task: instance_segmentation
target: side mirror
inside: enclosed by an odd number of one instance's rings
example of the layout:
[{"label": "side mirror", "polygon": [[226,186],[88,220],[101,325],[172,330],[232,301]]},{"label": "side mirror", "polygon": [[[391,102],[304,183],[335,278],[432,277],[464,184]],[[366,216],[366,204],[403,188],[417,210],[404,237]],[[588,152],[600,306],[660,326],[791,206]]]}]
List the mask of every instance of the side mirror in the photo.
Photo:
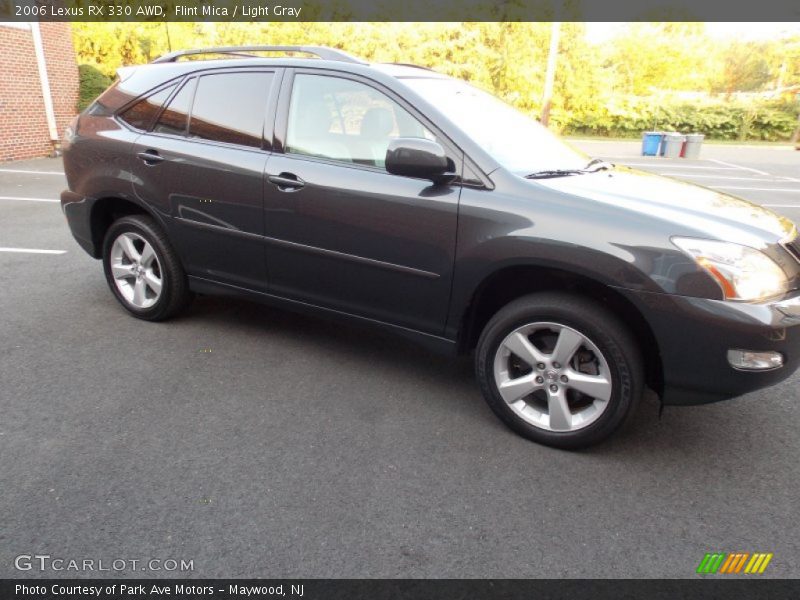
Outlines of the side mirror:
[{"label": "side mirror", "polygon": [[422,138],[401,138],[390,140],[386,155],[385,167],[388,172],[397,175],[429,179],[438,184],[450,183],[456,178],[456,174],[452,172],[454,165],[447,157],[441,145],[434,141]]}]

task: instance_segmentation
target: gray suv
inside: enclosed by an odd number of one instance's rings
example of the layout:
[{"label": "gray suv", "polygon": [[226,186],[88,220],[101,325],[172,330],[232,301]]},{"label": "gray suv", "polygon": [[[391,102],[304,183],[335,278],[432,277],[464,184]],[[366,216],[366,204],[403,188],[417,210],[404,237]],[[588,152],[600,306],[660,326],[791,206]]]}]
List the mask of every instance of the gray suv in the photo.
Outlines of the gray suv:
[{"label": "gray suv", "polygon": [[490,408],[513,430],[537,442],[563,448],[586,446],[606,438],[630,416],[647,385],[667,404],[695,404],[724,400],[786,379],[800,363],[800,241],[793,223],[761,207],[715,191],[594,160],[566,146],[540,124],[474,87],[424,68],[397,64],[370,64],[333,49],[313,47],[238,47],[181,51],[147,65],[120,69],[119,79],[74,122],[65,136],[64,160],[69,189],[62,194],[63,209],[75,239],[92,256],[102,260],[109,287],[125,310],[141,319],[164,320],[185,309],[195,293],[233,295],[303,311],[375,324],[447,353],[474,353],[477,379]]}]

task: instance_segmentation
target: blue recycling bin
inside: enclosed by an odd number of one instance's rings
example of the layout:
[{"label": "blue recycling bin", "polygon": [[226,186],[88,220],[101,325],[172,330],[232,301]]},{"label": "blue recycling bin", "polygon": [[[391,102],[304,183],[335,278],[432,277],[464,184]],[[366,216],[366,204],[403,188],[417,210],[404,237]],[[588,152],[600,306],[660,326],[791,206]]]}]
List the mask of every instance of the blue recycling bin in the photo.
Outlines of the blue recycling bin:
[{"label": "blue recycling bin", "polygon": [[661,132],[644,132],[642,135],[642,156],[658,156],[664,134]]}]

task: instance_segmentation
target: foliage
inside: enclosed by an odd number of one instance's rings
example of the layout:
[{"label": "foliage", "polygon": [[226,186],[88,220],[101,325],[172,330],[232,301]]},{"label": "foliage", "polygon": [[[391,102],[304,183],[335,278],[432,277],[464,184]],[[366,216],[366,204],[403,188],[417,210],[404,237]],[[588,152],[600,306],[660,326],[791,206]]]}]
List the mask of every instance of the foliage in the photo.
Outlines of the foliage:
[{"label": "foliage", "polygon": [[696,90],[708,87],[708,71],[705,67],[712,52],[711,41],[701,35],[702,23],[633,23],[603,51],[605,69],[611,76],[611,88],[618,93],[646,95],[656,90]]},{"label": "foliage", "polygon": [[752,91],[761,88],[770,78],[770,69],[766,55],[769,49],[767,44],[752,42],[738,42],[730,45],[722,61],[721,69],[711,80],[711,91],[731,94],[737,91]]},{"label": "foliage", "polygon": [[792,103],[772,100],[758,101],[727,101],[722,99],[688,102],[684,100],[649,97],[624,97],[597,107],[591,113],[560,115],[559,124],[564,131],[569,133],[635,137],[648,130],[676,131],[685,133],[702,132],[709,138],[727,140],[748,139],[776,141],[789,139],[796,125],[796,108]]},{"label": "foliage", "polygon": [[[800,84],[800,36],[756,43],[738,40],[716,40],[707,35],[703,23],[634,23],[625,25],[617,36],[605,42],[589,42],[582,23],[562,23],[550,125],[568,132],[635,136],[652,127],[696,130],[721,139],[787,139],[796,125],[797,107],[789,101],[739,100],[737,92],[767,90]],[[329,45],[376,62],[404,62],[426,66],[473,83],[532,115],[540,115],[551,23],[490,22],[404,23],[294,22],[266,23],[73,23],[74,39],[79,62],[93,65],[110,77],[122,65],[147,62],[171,50],[190,47],[234,45]],[[697,92],[698,100],[683,100],[669,95],[681,91]]]},{"label": "foliage", "polygon": [[79,76],[79,96],[77,109],[79,113],[84,109],[111,84],[111,79],[94,66],[89,64],[82,64],[78,66]]}]

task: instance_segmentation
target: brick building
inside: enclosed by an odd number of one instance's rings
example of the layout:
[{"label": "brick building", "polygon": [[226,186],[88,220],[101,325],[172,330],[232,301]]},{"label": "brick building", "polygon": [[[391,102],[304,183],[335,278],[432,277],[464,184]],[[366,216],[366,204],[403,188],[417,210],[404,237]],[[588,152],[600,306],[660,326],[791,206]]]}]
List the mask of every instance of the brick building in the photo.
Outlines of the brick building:
[{"label": "brick building", "polygon": [[46,156],[52,154],[65,128],[76,113],[79,83],[78,73],[69,23],[0,23],[0,134],[0,161]]}]

